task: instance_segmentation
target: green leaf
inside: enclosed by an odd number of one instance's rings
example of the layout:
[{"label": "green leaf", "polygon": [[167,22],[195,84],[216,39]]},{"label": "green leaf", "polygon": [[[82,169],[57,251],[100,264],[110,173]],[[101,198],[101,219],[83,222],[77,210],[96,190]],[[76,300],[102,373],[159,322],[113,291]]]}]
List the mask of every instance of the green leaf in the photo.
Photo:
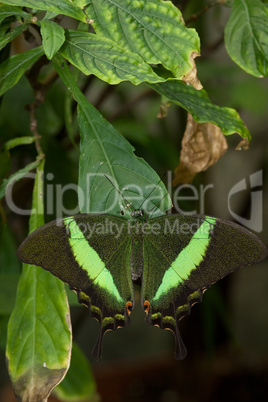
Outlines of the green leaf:
[{"label": "green leaf", "polygon": [[9,89],[13,87],[19,80],[24,73],[44,52],[42,47],[37,47],[20,54],[15,55],[11,57],[1,64],[0,69],[0,96]]},{"label": "green leaf", "polygon": [[197,90],[191,86],[179,81],[170,81],[160,84],[149,84],[149,86],[159,93],[165,96],[173,102],[177,104],[191,113],[195,121],[200,123],[205,122],[210,122],[219,127],[226,136],[236,132],[240,134],[242,138],[251,139],[250,133],[237,112],[231,108],[222,107],[212,104],[205,90]]},{"label": "green leaf", "polygon": [[46,55],[49,60],[51,59],[60,48],[64,42],[65,38],[65,33],[64,28],[54,22],[50,21],[46,19],[44,19],[40,21],[41,26],[41,33],[43,41],[43,47]]},{"label": "green leaf", "polygon": [[55,12],[47,11],[45,15],[45,17],[47,20],[54,19],[56,16],[57,18],[58,13]]},{"label": "green leaf", "polygon": [[58,14],[62,14],[84,22],[86,22],[86,17],[83,11],[76,5],[72,1],[66,0],[9,0],[3,0],[2,3],[5,4],[17,6],[27,7],[40,10],[55,12]]},{"label": "green leaf", "polygon": [[0,186],[0,199],[4,197],[7,191],[8,187],[8,186],[12,185],[17,181],[24,177],[27,173],[36,168],[37,168],[40,163],[41,159],[39,158],[38,157],[35,161],[29,164],[23,168],[19,170],[10,176],[9,177],[8,179],[4,179],[1,185]]},{"label": "green leaf", "polygon": [[[78,131],[78,127],[76,115],[74,112],[73,107],[74,99],[72,94],[70,91],[66,91],[64,95],[64,120],[68,136],[71,142],[75,149],[77,149],[78,145],[75,141],[75,135],[76,135]],[[78,81],[82,74],[80,70],[76,68],[72,68],[72,74],[75,81]]]},{"label": "green leaf", "polygon": [[4,48],[6,45],[23,32],[28,28],[29,24],[29,22],[27,23],[21,24],[15,27],[15,28],[8,32],[0,38],[0,50]]},{"label": "green leaf", "polygon": [[248,73],[258,77],[268,76],[268,8],[259,0],[234,0],[231,14],[225,29],[225,43],[227,51],[232,60]]},{"label": "green leaf", "polygon": [[89,399],[93,402],[95,400],[97,401],[98,399],[93,399],[94,395],[96,395],[96,385],[91,368],[87,359],[77,344],[73,343],[72,353],[70,367],[65,377],[61,383],[55,388],[53,392],[57,397],[57,398],[66,402],[71,402],[88,401]]},{"label": "green leaf", "polygon": [[[87,212],[106,213],[117,215],[130,203],[136,210],[142,207],[145,212],[152,211],[154,217],[162,215],[167,209],[171,208],[167,195],[167,191],[162,183],[159,185],[160,179],[153,169],[142,158],[137,158],[134,153],[134,149],[126,139],[119,134],[111,124],[106,121],[103,117],[86,99],[78,103],[78,122],[80,129],[81,140],[80,147],[79,178],[78,184],[86,198],[80,200],[80,208],[81,212]],[[157,206],[162,199],[162,205],[160,210]],[[108,175],[112,183],[110,183],[104,174]],[[127,215],[132,211],[128,207]],[[123,193],[125,200],[118,191]],[[144,205],[142,201],[147,200]]]},{"label": "green leaf", "polygon": [[[73,78],[69,69],[59,56],[53,58],[55,68],[65,85],[69,88],[78,104],[78,121],[80,129],[81,141],[80,148],[79,179],[78,187],[81,191],[79,195],[80,212],[100,212],[119,215],[126,203],[118,190],[123,193],[126,199],[135,209],[139,208],[145,199],[147,200],[142,207],[152,212],[154,216],[163,215],[165,211],[172,206],[165,187],[156,173],[143,159],[137,157],[133,154],[134,149],[96,109],[92,106],[81,92]],[[113,181],[112,185],[104,175],[105,174]],[[127,216],[130,212],[129,208],[125,211]]]},{"label": "green leaf", "polygon": [[14,17],[18,17],[27,19],[31,19],[32,18],[31,14],[27,13],[26,12],[21,10],[19,7],[9,6],[2,4],[0,4],[0,25],[4,19],[11,16]]},{"label": "green leaf", "polygon": [[73,3],[77,5],[78,7],[82,9],[88,2],[88,0],[73,0]]},{"label": "green leaf", "polygon": [[14,138],[8,141],[4,144],[4,149],[8,150],[12,149],[17,146],[24,145],[32,144],[34,141],[34,137],[32,136],[24,136],[20,137]]},{"label": "green leaf", "polygon": [[[18,286],[16,306],[12,313],[8,326],[8,335],[6,355],[10,375],[16,395],[22,401],[45,401],[52,390],[64,376],[69,366],[71,342],[71,336],[69,310],[66,301],[66,295],[63,282],[41,268],[25,264]],[[30,220],[30,233],[44,223],[43,208],[43,161],[39,166],[34,184],[32,213]]]},{"label": "green leaf", "polygon": [[165,80],[155,74],[149,65],[145,63],[139,55],[127,51],[109,39],[90,33],[74,31],[66,31],[66,40],[60,52],[67,60],[87,75],[93,74],[110,84],[116,84],[127,80],[137,85],[144,81],[151,82],[162,82]]},{"label": "green leaf", "polygon": [[93,20],[92,24],[97,34],[101,35],[114,41],[130,51],[139,54],[147,63],[154,64],[162,63],[165,68],[172,71],[175,77],[181,79],[191,71],[194,66],[193,57],[199,54],[200,47],[200,43],[198,35],[195,30],[186,28],[181,16],[181,12],[170,1],[154,0],[89,0],[86,12],[89,18]]}]

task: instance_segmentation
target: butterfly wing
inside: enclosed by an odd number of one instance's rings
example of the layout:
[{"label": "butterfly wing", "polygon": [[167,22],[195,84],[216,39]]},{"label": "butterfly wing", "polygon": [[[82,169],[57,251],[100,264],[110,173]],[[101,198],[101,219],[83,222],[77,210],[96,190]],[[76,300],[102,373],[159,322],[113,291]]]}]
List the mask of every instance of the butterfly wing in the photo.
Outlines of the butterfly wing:
[{"label": "butterfly wing", "polygon": [[178,321],[190,313],[191,305],[202,300],[202,295],[207,288],[217,281],[238,268],[262,261],[267,255],[267,249],[257,237],[242,227],[227,221],[205,216],[172,215],[153,219],[148,221],[151,228],[144,240],[143,253],[144,266],[142,282],[142,296],[145,310],[147,314],[147,322],[152,325],[156,325],[164,329],[169,329],[175,334],[176,346],[175,356],[179,359],[183,359],[186,355],[186,349],[181,339],[178,327]]},{"label": "butterfly wing", "polygon": [[100,333],[93,354],[96,359],[100,359],[103,335],[109,330],[114,330],[128,324],[133,300],[133,286],[131,278],[130,258],[131,242],[125,221],[121,218],[117,218],[107,215],[82,214],[51,222],[39,228],[27,237],[21,245],[18,251],[18,257],[24,262],[40,266],[70,285],[71,289],[77,292],[79,302],[87,306],[92,316],[100,322]]}]

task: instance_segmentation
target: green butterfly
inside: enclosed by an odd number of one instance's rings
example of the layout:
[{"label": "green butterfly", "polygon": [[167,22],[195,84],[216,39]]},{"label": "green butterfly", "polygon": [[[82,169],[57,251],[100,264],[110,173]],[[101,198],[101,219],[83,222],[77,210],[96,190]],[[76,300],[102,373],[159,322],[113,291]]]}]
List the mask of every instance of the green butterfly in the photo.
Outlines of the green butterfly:
[{"label": "green butterfly", "polygon": [[24,262],[40,266],[67,283],[71,289],[77,292],[79,302],[85,304],[91,313],[100,323],[100,330],[97,342],[92,355],[97,359],[101,358],[102,338],[107,331],[125,327],[129,322],[130,313],[134,307],[133,283],[140,282],[142,303],[146,314],[146,323],[174,332],[176,344],[175,357],[183,360],[187,352],[180,335],[178,324],[180,319],[189,314],[193,303],[201,302],[204,291],[217,281],[238,268],[262,261],[268,255],[267,249],[256,236],[240,226],[224,220],[202,215],[167,215],[149,219],[144,218],[140,210],[132,212],[132,219],[128,221],[123,217],[95,214],[81,214],[53,221],[37,229],[24,240],[18,251],[19,258]]}]

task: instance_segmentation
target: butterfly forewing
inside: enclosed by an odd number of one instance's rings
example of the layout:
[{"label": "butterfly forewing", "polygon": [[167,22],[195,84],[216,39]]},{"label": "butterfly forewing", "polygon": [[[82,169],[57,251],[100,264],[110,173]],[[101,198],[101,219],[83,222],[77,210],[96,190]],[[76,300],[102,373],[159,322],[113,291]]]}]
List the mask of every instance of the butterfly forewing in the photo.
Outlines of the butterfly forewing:
[{"label": "butterfly forewing", "polygon": [[91,313],[100,323],[100,333],[94,354],[96,358],[100,358],[102,338],[105,332],[124,326],[128,323],[133,301],[133,289],[130,264],[131,240],[127,230],[127,226],[124,219],[105,215],[82,214],[72,217],[64,218],[44,225],[27,237],[20,247],[18,253],[19,258],[25,262],[43,267],[68,284],[78,295],[79,302],[87,305]]}]

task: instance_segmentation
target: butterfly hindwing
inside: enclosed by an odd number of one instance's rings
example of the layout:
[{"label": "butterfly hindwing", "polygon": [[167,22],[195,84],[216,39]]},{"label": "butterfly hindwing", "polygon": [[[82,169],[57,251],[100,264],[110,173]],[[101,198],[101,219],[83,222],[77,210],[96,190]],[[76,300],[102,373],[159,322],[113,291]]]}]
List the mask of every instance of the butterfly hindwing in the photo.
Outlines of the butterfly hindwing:
[{"label": "butterfly hindwing", "polygon": [[195,215],[170,215],[149,220],[152,230],[144,239],[143,248],[143,258],[144,262],[142,284],[142,296],[145,310],[147,314],[147,322],[152,325],[156,325],[164,329],[169,329],[173,331],[176,339],[176,357],[180,359],[185,358],[186,350],[181,339],[178,327],[178,321],[186,315],[188,315],[193,304],[202,300],[202,295],[208,287],[231,272],[240,267],[259,262],[267,256],[267,249],[256,236],[238,225],[222,220],[210,217]]},{"label": "butterfly hindwing", "polygon": [[82,214],[51,222],[41,227],[27,237],[20,247],[18,253],[19,258],[28,263],[41,266],[68,284],[78,295],[79,302],[87,305],[91,313],[100,323],[100,334],[93,353],[96,358],[100,359],[102,339],[106,331],[122,327],[128,324],[133,301],[133,287],[131,277],[130,257],[131,249],[131,239],[127,231],[127,226],[124,220],[107,215]]}]

